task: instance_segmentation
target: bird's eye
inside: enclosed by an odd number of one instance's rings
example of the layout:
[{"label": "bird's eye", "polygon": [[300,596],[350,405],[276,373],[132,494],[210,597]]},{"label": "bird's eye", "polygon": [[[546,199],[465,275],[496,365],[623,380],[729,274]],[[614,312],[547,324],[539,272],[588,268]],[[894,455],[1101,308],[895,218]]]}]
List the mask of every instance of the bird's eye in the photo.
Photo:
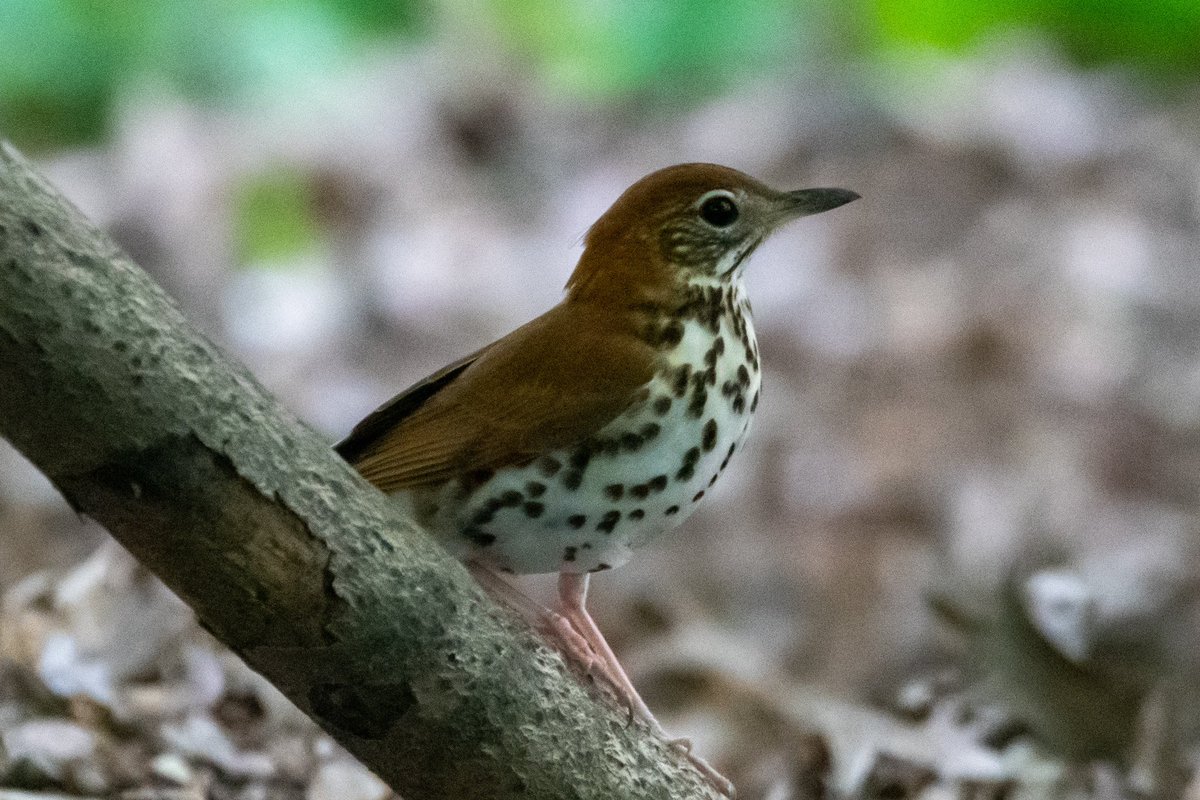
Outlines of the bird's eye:
[{"label": "bird's eye", "polygon": [[737,220],[739,213],[738,207],[732,199],[725,195],[716,195],[704,201],[700,208],[700,215],[703,220],[716,227],[722,228],[730,225]]}]

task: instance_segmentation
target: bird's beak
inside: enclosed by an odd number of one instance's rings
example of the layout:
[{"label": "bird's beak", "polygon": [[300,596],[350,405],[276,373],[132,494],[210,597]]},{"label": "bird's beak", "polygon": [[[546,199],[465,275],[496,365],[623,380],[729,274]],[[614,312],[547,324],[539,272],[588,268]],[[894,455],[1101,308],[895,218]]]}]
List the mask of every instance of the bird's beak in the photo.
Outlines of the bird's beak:
[{"label": "bird's beak", "polygon": [[787,192],[782,195],[784,201],[782,211],[785,219],[789,219],[816,214],[836,208],[861,198],[859,194],[849,190],[837,188],[813,188]]}]

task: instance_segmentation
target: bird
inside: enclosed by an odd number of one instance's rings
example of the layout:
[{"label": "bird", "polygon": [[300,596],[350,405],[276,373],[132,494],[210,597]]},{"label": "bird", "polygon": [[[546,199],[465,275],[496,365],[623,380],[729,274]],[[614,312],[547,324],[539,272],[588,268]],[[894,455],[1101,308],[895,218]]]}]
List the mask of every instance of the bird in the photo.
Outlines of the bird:
[{"label": "bird", "polygon": [[[467,563],[483,586],[505,594],[507,584],[496,573],[558,573],[558,609],[549,617],[568,653],[604,677],[628,709],[665,736],[585,608],[590,575],[622,565],[642,546],[686,520],[741,448],[760,400],[760,355],[743,278],[746,261],[769,234],[788,221],[837,208],[860,197],[856,192],[831,187],[779,192],[735,169],[708,163],[686,163],[660,169],[634,182],[586,232],[582,252],[557,305],[498,340],[422,379],[369,414],[335,448],[366,480],[394,498],[449,551]],[[721,789],[728,783],[700,759],[692,758]]]}]

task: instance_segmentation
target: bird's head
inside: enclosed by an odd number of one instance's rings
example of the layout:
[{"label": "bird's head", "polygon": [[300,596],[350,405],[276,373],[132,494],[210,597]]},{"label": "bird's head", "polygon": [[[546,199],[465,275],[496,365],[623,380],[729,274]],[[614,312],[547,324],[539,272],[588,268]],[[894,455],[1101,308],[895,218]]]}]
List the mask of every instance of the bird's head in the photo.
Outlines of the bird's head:
[{"label": "bird's head", "polygon": [[695,280],[726,281],[738,279],[742,263],[767,236],[787,221],[833,209],[859,198],[859,194],[843,189],[821,188],[779,192],[736,170],[713,164],[693,163],[673,166],[652,173],[630,186],[589,230],[585,238],[585,250],[566,288],[573,294],[607,294],[615,290],[636,294],[638,286],[653,290]]}]

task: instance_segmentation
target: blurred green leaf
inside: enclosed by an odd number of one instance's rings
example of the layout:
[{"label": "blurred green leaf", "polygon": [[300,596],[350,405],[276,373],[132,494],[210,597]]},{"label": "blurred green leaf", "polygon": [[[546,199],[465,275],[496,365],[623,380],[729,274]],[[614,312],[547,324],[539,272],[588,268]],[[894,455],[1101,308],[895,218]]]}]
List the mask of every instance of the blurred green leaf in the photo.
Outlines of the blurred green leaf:
[{"label": "blurred green leaf", "polygon": [[0,0],[0,130],[23,146],[34,149],[96,139],[103,133],[112,104],[128,86],[149,82],[169,86],[186,97],[204,101],[241,97],[285,96],[290,92],[303,92],[306,82],[344,67],[361,46],[381,36],[415,31],[418,0],[119,0]]},{"label": "blurred green leaf", "polygon": [[0,0],[0,129],[7,136],[35,149],[58,140],[90,137],[97,132],[111,98],[111,84],[105,77],[109,69],[108,56],[98,39],[66,0]]},{"label": "blurred green leaf", "polygon": [[876,45],[886,50],[908,47],[928,47],[962,54],[987,37],[1010,31],[1039,32],[1058,42],[1076,62],[1088,66],[1122,64],[1152,74],[1192,77],[1200,62],[1200,4],[1194,0],[1151,0],[1135,3],[1119,0],[962,0],[940,3],[923,0],[872,0],[867,22],[877,33]]},{"label": "blurred green leaf", "polygon": [[809,0],[294,0],[0,0],[0,132],[32,150],[95,139],[103,134],[112,105],[131,87],[144,82],[166,86],[190,99],[209,102],[280,100],[305,93],[312,82],[345,67],[365,48],[391,37],[421,35],[435,18],[445,27],[473,30],[490,25],[505,46],[526,58],[553,86],[584,96],[642,95],[662,104],[683,104],[721,91],[739,79],[829,57],[883,56],[920,49],[965,54],[984,40],[1013,30],[1034,31],[1057,42],[1082,65],[1126,64],[1154,75],[1194,79],[1200,63],[1200,2],[1193,0],[981,0],[858,0],[836,5]]},{"label": "blurred green leaf", "polygon": [[285,263],[291,258],[315,250],[319,240],[319,228],[315,218],[312,187],[306,176],[292,169],[279,168],[261,174],[240,188],[235,199],[239,263],[254,266],[273,266]]},{"label": "blurred green leaf", "polygon": [[1085,65],[1118,62],[1157,71],[1177,72],[1195,78],[1195,69],[1200,66],[1200,4],[1192,0],[1152,0],[1140,3],[1121,2],[1117,0],[1068,0],[1059,7],[1048,4],[1043,7],[1040,22],[1063,40],[1069,52]]},{"label": "blurred green leaf", "polygon": [[651,88],[677,93],[684,99],[719,91],[739,76],[781,64],[793,56],[803,18],[792,0],[678,0],[670,3],[639,0],[614,0],[606,3],[554,0],[491,0],[490,5],[496,25],[515,49],[534,61],[558,86],[578,93],[604,95]]},{"label": "blurred green leaf", "polygon": [[321,0],[322,4],[328,7],[360,31],[372,35],[385,35],[396,34],[413,35],[422,29],[422,19],[429,16],[431,9],[427,8],[427,3],[416,0]]}]

